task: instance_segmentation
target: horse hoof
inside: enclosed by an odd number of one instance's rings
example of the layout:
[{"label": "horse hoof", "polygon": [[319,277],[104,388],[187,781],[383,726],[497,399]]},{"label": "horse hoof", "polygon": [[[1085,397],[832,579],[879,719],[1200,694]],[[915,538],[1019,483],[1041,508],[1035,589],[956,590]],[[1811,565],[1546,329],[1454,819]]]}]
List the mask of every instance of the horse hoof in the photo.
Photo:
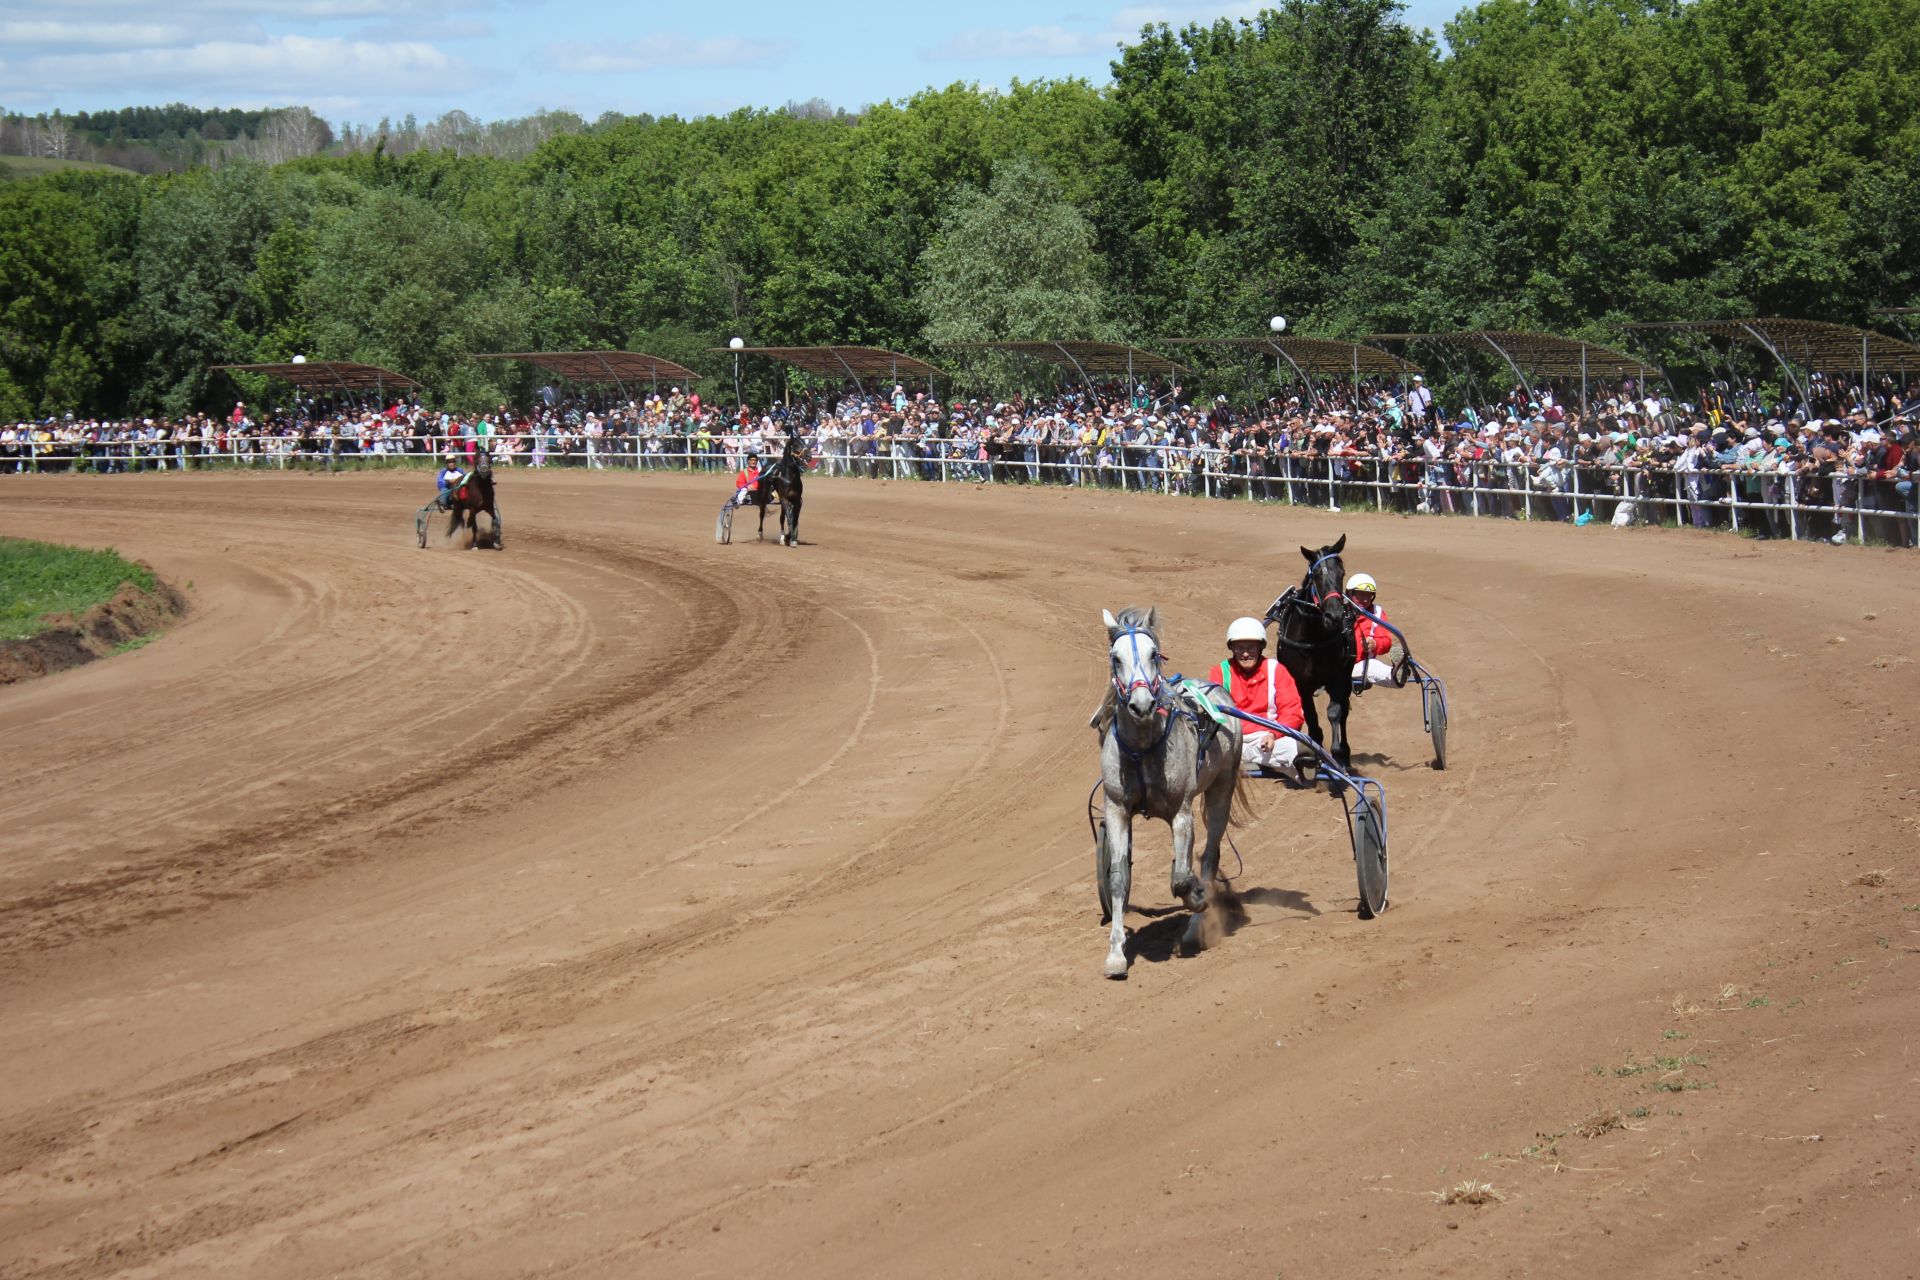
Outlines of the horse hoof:
[{"label": "horse hoof", "polygon": [[1196,881],[1190,877],[1188,878],[1175,878],[1171,883],[1171,894],[1174,898],[1184,901],[1189,901],[1197,887]]},{"label": "horse hoof", "polygon": [[1107,960],[1104,967],[1104,974],[1108,979],[1125,980],[1128,976],[1128,963],[1124,957],[1110,957]]}]

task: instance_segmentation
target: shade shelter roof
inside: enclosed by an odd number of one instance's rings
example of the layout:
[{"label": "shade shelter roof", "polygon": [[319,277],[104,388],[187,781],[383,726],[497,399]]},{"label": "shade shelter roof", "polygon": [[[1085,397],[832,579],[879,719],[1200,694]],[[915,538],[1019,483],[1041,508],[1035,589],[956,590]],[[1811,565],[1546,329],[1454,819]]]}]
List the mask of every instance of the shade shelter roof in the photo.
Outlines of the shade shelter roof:
[{"label": "shade shelter roof", "polygon": [[[1920,371],[1920,346],[1866,328],[1829,322],[1774,317],[1697,322],[1691,321],[1639,323],[1626,327],[1646,331],[1684,331],[1731,339],[1761,347],[1778,360],[1809,370],[1856,372],[1864,367],[1896,372]],[[1900,314],[1899,309],[1889,309],[1882,314]]]},{"label": "shade shelter roof", "polygon": [[1313,337],[1269,335],[1252,337],[1168,338],[1159,340],[1165,345],[1219,346],[1276,353],[1282,356],[1298,371],[1306,376],[1338,377],[1412,374],[1421,371],[1420,366],[1375,346],[1359,342]]},{"label": "shade shelter roof", "polygon": [[1527,377],[1567,378],[1640,376],[1661,370],[1658,362],[1582,339],[1531,331],[1481,329],[1430,333],[1373,334],[1366,337],[1369,342],[1395,341],[1428,343],[1454,351],[1474,351],[1494,354]]},{"label": "shade shelter roof", "polygon": [[949,350],[990,350],[1030,356],[1075,370],[1084,378],[1101,375],[1125,374],[1131,376],[1189,372],[1186,367],[1163,355],[1127,344],[1070,340],[977,342],[947,344]]},{"label": "shade shelter roof", "polygon": [[769,357],[819,375],[859,380],[876,377],[907,377],[925,379],[944,375],[942,370],[918,358],[884,349],[862,346],[829,345],[825,346],[779,347],[710,348],[715,352]]},{"label": "shade shelter roof", "polygon": [[563,351],[474,354],[472,358],[479,360],[518,361],[532,364],[578,384],[603,384],[667,380],[688,383],[698,380],[699,374],[681,364],[645,353],[613,350],[599,351]]},{"label": "shade shelter roof", "polygon": [[308,360],[310,361],[216,365],[211,367],[218,370],[257,373],[279,378],[304,389],[317,390],[350,391],[395,389],[418,389],[421,384],[405,376],[377,366],[355,362]]}]

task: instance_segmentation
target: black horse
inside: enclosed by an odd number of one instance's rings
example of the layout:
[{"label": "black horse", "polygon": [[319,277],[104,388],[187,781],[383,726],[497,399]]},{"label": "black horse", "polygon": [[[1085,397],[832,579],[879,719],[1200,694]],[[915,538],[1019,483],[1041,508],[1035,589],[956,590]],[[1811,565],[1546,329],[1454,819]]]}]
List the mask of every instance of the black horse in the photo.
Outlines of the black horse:
[{"label": "black horse", "polygon": [[[1299,692],[1309,737],[1325,745],[1343,771],[1349,770],[1351,754],[1346,722],[1353,691],[1356,613],[1344,593],[1345,571],[1341,556],[1345,543],[1344,533],[1336,543],[1313,550],[1300,548],[1309,567],[1301,585],[1288,588],[1268,610],[1264,620],[1277,625],[1277,658],[1292,677]],[[1327,716],[1330,741],[1323,740],[1314,694],[1323,690],[1328,696]]]},{"label": "black horse", "polygon": [[462,481],[420,511],[416,521],[420,547],[427,546],[426,522],[429,514],[438,506],[451,513],[446,535],[450,537],[464,525],[470,534],[469,549],[477,549],[482,545],[477,523],[477,516],[484,511],[490,518],[489,544],[496,550],[503,549],[503,526],[496,498],[489,452],[483,447],[477,454],[475,464]]},{"label": "black horse", "polygon": [[780,530],[778,540],[781,545],[798,546],[798,527],[802,504],[805,472],[807,461],[804,445],[797,433],[789,433],[780,457],[762,472],[751,495],[751,503],[759,509],[758,537],[764,538],[764,523],[769,501],[776,496],[780,504]]}]

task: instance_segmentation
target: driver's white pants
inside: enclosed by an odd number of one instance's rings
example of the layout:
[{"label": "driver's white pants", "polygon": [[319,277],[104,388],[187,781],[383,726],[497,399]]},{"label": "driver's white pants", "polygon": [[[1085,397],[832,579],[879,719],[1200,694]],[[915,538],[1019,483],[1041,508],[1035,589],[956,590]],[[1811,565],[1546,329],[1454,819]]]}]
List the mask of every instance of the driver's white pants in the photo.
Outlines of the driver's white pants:
[{"label": "driver's white pants", "polygon": [[1389,688],[1396,687],[1392,680],[1392,669],[1387,663],[1377,658],[1354,664],[1353,672],[1353,680],[1362,681],[1370,685],[1384,685]]},{"label": "driver's white pants", "polygon": [[1297,772],[1295,761],[1300,748],[1299,743],[1291,737],[1263,731],[1250,731],[1242,739],[1242,772],[1255,773],[1264,767],[1290,773]]}]

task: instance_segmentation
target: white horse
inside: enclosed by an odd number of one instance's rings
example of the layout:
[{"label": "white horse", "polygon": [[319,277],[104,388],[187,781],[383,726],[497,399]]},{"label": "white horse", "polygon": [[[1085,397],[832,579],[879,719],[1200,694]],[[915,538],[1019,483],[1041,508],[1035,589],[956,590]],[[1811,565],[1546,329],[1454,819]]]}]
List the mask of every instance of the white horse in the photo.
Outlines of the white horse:
[{"label": "white horse", "polygon": [[[1131,822],[1136,814],[1168,821],[1173,835],[1172,893],[1192,911],[1182,943],[1189,951],[1197,948],[1210,885],[1217,878],[1221,839],[1235,815],[1235,799],[1245,799],[1239,768],[1241,731],[1238,720],[1215,716],[1194,702],[1200,695],[1174,689],[1162,674],[1156,610],[1126,609],[1118,616],[1102,611],[1110,642],[1111,693],[1094,723],[1103,726],[1102,755],[1105,819],[1096,852],[1101,901],[1111,925],[1105,976],[1125,980],[1129,969],[1124,922],[1131,877]],[[1193,800],[1205,794],[1207,836],[1198,878],[1192,866]],[[1224,705],[1226,694],[1215,688],[1209,696]]]}]

